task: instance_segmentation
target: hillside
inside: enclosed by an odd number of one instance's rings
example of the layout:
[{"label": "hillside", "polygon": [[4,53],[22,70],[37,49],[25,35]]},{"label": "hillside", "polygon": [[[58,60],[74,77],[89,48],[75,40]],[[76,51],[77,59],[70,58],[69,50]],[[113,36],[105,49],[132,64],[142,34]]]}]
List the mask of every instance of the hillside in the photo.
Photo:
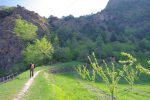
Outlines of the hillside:
[{"label": "hillside", "polygon": [[[48,19],[42,17],[36,13],[28,10],[18,5],[17,7],[8,7],[4,6],[0,7],[0,64],[1,74],[5,73],[6,70],[8,74],[8,69],[14,69],[12,67],[19,63],[20,64],[24,60],[23,55],[23,51],[29,43],[34,44],[33,42],[37,39],[41,39],[45,34],[53,45],[54,49],[54,53],[52,62],[63,62],[75,60],[87,62],[87,56],[94,52],[99,60],[104,59],[110,60],[110,58],[115,56],[117,61],[120,57],[120,53],[122,51],[131,53],[137,56],[140,60],[145,60],[144,64],[150,56],[150,33],[149,29],[150,25],[150,9],[149,4],[150,6],[150,0],[109,0],[109,1],[105,9],[98,13],[84,16],[81,16],[77,18],[71,15],[62,18],[58,18],[54,16],[50,16]],[[26,68],[26,65],[22,65],[22,67]],[[21,68],[19,64],[17,68]]]},{"label": "hillside", "polygon": [[[71,58],[75,58],[80,60],[84,60],[85,57],[91,53],[91,51],[94,51],[98,57],[102,57],[105,58],[111,56],[115,56],[119,57],[119,53],[122,51],[129,52],[139,56],[144,55],[150,56],[150,51],[149,53],[150,47],[150,33],[149,29],[150,25],[150,13],[149,15],[150,9],[150,1],[148,0],[109,0],[108,4],[104,10],[95,14],[84,16],[78,17],[80,18],[75,18],[71,15],[60,19],[56,17],[52,16],[49,17],[49,24],[50,24],[53,31],[58,37],[60,41],[59,40],[59,45],[64,48],[69,48],[70,51],[74,51],[75,52],[71,54],[69,54],[74,56]],[[77,51],[82,51],[86,54],[81,53]],[[78,54],[78,56],[75,56],[74,54]],[[65,56],[64,59],[66,59]]]},{"label": "hillside", "polygon": [[[49,36],[49,33],[48,24],[45,18],[43,18],[36,13],[32,11],[30,11],[18,5],[17,7],[1,7],[0,12],[0,63],[1,75],[4,71],[2,70],[7,70],[7,74],[9,69],[15,65],[23,60],[22,51],[26,46],[28,43],[33,41],[37,38],[41,38],[45,35]],[[17,31],[23,32],[24,31],[27,33],[24,33],[28,35],[29,31],[28,31],[31,26],[35,28],[35,30],[37,35],[38,36],[33,39],[29,39],[23,40],[25,39],[22,37],[26,35],[20,36],[18,35]],[[21,28],[18,27],[23,27]],[[32,28],[31,30],[33,31]]]}]

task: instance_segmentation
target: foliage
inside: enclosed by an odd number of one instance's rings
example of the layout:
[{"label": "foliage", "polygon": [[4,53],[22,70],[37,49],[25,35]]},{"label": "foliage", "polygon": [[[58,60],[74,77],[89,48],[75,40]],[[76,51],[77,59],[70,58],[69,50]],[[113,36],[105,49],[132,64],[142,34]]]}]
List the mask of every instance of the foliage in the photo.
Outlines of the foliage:
[{"label": "foliage", "polygon": [[138,76],[136,75],[138,75],[138,71],[137,66],[140,66],[135,64],[135,63],[137,60],[131,55],[127,53],[123,52],[120,54],[124,57],[126,57],[126,60],[122,60],[118,61],[122,64],[123,64],[124,78],[129,84],[130,86],[131,91],[133,88],[133,84],[134,86],[135,80],[136,80]]},{"label": "foliage", "polygon": [[141,64],[137,62],[137,59],[135,58],[130,54],[123,52],[122,51],[121,55],[126,58],[123,60],[118,61],[122,64],[123,64],[124,78],[129,84],[130,86],[131,91],[133,88],[133,84],[134,86],[135,81],[138,77],[139,73],[141,73],[150,74],[150,71],[147,69],[141,66]]},{"label": "foliage", "polygon": [[144,49],[149,50],[150,48],[150,44],[149,46],[150,42],[148,39],[143,39],[139,42],[139,46],[143,49],[142,51],[146,50]]},{"label": "foliage", "polygon": [[[76,18],[72,16],[68,16],[63,18],[59,18],[51,16],[49,18],[49,23],[52,27],[54,32],[56,32],[60,41],[59,43],[61,48],[62,47],[67,47],[71,48],[66,44],[69,43],[66,41],[73,41],[72,37],[73,37],[72,33],[76,33],[76,42],[77,46],[72,46],[71,49],[73,53],[77,56],[76,57],[72,57],[81,61],[86,61],[82,59],[83,55],[82,55],[78,57],[79,53],[73,51],[78,51],[77,47],[78,47],[78,45],[83,46],[87,44],[87,41],[84,39],[88,39],[88,41],[92,41],[96,46],[93,46],[93,53],[94,51],[97,55],[97,47],[98,49],[100,54],[99,54],[102,58],[106,58],[112,56],[120,55],[120,52],[133,52],[137,54],[137,55],[141,53],[142,54],[146,56],[150,56],[150,50],[149,52],[150,46],[150,41],[150,36],[149,32],[150,22],[149,18],[150,14],[146,12],[150,11],[149,6],[149,1],[147,0],[142,0],[138,2],[136,2],[136,5],[131,5],[136,1],[130,0],[125,0],[127,1],[121,0],[122,1],[117,0],[119,1],[111,1],[103,11],[98,13],[85,16],[83,16]],[[91,49],[89,48],[83,48],[87,50],[84,51],[90,51],[91,54]],[[80,40],[84,42],[83,45],[80,44]],[[106,15],[102,17],[101,19],[101,15]],[[75,44],[72,42],[71,45]],[[141,11],[142,9],[142,13],[141,15]],[[99,56],[98,59],[100,58]]]},{"label": "foliage", "polygon": [[[122,55],[124,59],[123,60],[119,60],[119,62],[123,65],[122,67],[120,66],[122,68],[116,69],[114,63],[111,64],[111,66],[109,65],[104,61],[103,62],[104,67],[101,65],[100,67],[94,53],[93,54],[93,61],[88,55],[89,62],[90,60],[90,65],[92,66],[91,69],[90,69],[85,66],[82,67],[80,66],[77,67],[76,70],[82,77],[84,79],[90,80],[93,81],[95,80],[96,75],[100,76],[105,83],[106,83],[107,87],[108,88],[110,93],[111,93],[112,99],[113,100],[115,95],[116,89],[117,86],[119,81],[121,78],[122,77],[128,82],[131,90],[133,90],[133,87],[135,83],[135,80],[139,78],[138,77],[139,73],[144,73],[149,75],[150,73],[150,71],[147,69],[141,66],[141,64],[137,62],[137,59],[135,58],[130,54],[123,52],[120,54]],[[93,70],[92,72],[89,70]]]},{"label": "foliage", "polygon": [[[145,74],[150,75],[150,70],[145,68],[141,66],[137,66],[140,72]],[[150,65],[150,60],[148,62]]]},{"label": "foliage", "polygon": [[53,46],[57,48],[59,45],[59,41],[58,37],[56,33],[52,32],[51,35],[51,39],[50,40],[53,45]]},{"label": "foliage", "polygon": [[98,63],[94,53],[93,54],[93,60],[89,57],[88,57],[93,71],[91,75],[90,72],[84,65],[82,69],[80,66],[76,68],[76,70],[84,79],[88,79],[94,81],[95,79],[95,74],[96,74],[101,77],[104,82],[106,83],[107,87],[108,88],[110,93],[112,97],[112,100],[114,100],[115,94],[117,88],[116,88],[120,79],[123,74],[123,71],[119,70],[116,69],[114,63],[112,63],[111,67],[109,66],[108,65],[105,61],[103,61],[104,65],[104,68],[101,64],[101,67]]},{"label": "foliage", "polygon": [[80,74],[78,75],[81,75],[83,79],[86,79],[91,81],[95,81],[95,76],[96,74],[94,69],[91,74],[90,71],[86,68],[87,67],[83,65],[83,67],[80,66],[74,69]]},{"label": "foliage", "polygon": [[38,40],[35,40],[34,44],[29,44],[26,48],[23,53],[24,55],[25,62],[28,64],[32,62],[36,63],[37,64],[45,64],[49,62],[50,62],[51,58],[52,60],[52,55],[54,51],[52,46],[50,42],[44,37],[45,38],[43,38],[40,40],[36,39]]},{"label": "foliage", "polygon": [[150,65],[150,60],[148,62]]},{"label": "foliage", "polygon": [[63,48],[57,47],[55,47],[54,54],[53,58],[55,59],[52,59],[58,62],[59,61],[63,62],[70,61],[71,61],[73,56],[71,51],[69,47],[63,47],[65,48],[61,47]]},{"label": "foliage", "polygon": [[33,24],[21,19],[17,19],[16,21],[16,25],[15,26],[14,31],[18,37],[19,36],[23,41],[28,41],[36,39],[37,35],[36,31],[38,30],[38,27],[34,25]]}]

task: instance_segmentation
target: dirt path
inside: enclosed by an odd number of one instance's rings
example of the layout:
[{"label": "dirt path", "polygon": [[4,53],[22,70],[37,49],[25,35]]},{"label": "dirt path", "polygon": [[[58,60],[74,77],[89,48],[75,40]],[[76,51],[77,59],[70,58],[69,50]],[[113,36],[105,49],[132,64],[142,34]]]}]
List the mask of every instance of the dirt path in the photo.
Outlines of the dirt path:
[{"label": "dirt path", "polygon": [[15,100],[21,100],[21,99],[25,94],[28,90],[33,82],[35,78],[42,70],[38,71],[37,71],[32,78],[29,79],[25,84],[23,88],[19,93],[14,99]]}]

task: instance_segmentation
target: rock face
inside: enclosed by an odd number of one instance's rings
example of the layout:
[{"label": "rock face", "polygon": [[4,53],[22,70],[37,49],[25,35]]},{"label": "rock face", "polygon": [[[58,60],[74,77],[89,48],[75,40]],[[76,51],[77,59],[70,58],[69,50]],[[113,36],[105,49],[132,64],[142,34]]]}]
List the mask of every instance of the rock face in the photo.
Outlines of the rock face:
[{"label": "rock face", "polygon": [[30,22],[35,25],[38,26],[38,31],[37,32],[39,37],[41,37],[45,35],[47,33],[48,29],[48,25],[47,20],[36,13],[32,11],[26,10],[25,8],[18,5],[17,8],[15,8],[11,16],[15,18],[21,17],[23,19],[29,22]]},{"label": "rock face", "polygon": [[[63,39],[62,33],[61,35],[62,30],[66,32],[69,38],[69,33],[75,32],[82,33],[90,38],[95,39],[94,37],[97,37],[98,34],[103,35],[105,35],[105,33],[112,33],[111,35],[115,34],[118,36],[123,37],[124,34],[125,36],[128,30],[129,32],[127,33],[131,33],[131,37],[139,38],[140,40],[144,38],[143,36],[145,36],[142,34],[147,34],[145,35],[150,36],[148,33],[149,33],[150,21],[150,9],[149,4],[150,6],[150,0],[109,0],[109,1],[106,7],[103,11],[99,12],[96,14],[94,14],[86,16],[82,16],[78,18],[73,18],[68,16],[61,19],[56,18],[52,16],[49,18],[49,22],[51,26],[52,28],[53,26],[54,32],[56,29],[61,40],[62,39]],[[61,41],[65,41],[67,39],[63,38],[65,39]],[[59,35],[59,30],[61,30],[60,34]]]},{"label": "rock face", "polygon": [[22,61],[22,50],[23,50],[25,46],[25,42],[24,44],[21,39],[18,36],[17,37],[15,32],[13,32],[15,25],[15,23],[16,19],[20,18],[29,22],[37,26],[38,28],[37,35],[38,33],[38,38],[42,38],[44,35],[48,35],[49,33],[48,24],[45,18],[43,18],[36,13],[32,12],[34,11],[29,11],[22,7],[18,5],[19,6],[15,7],[5,10],[0,10],[0,69],[2,69],[6,70],[12,67],[19,62]]},{"label": "rock face", "polygon": [[[144,38],[144,34],[149,34],[150,20],[150,9],[149,4],[150,6],[150,1],[148,0],[109,0],[108,4],[105,9],[102,13],[102,14],[107,15],[107,20],[113,24],[117,29],[122,31],[123,34],[127,29],[132,29],[133,32],[134,30],[134,36],[141,39]],[[116,32],[118,32],[117,30]]]},{"label": "rock face", "polygon": [[1,31],[0,34],[0,66],[2,69],[6,69],[6,70],[10,67],[11,67],[15,64],[21,60],[22,56],[21,51],[22,51],[24,46],[22,45],[24,45],[21,41],[15,34],[16,33],[12,33],[11,31]]}]

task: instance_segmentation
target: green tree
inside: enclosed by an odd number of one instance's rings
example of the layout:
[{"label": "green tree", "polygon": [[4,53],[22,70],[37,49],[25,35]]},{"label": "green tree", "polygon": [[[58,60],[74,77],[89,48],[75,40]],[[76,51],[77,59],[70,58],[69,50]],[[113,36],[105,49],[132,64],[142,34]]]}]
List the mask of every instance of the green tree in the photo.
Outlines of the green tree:
[{"label": "green tree", "polygon": [[133,90],[133,87],[135,83],[135,80],[138,79],[139,74],[142,73],[150,75],[150,70],[147,69],[143,67],[142,66],[141,64],[137,62],[137,59],[132,56],[133,55],[123,52],[121,54],[124,58],[124,59],[119,61],[122,65],[123,63],[124,78],[129,84],[130,85],[130,89]]},{"label": "green tree", "polygon": [[104,43],[102,36],[98,35],[96,39],[96,41],[95,41],[97,46],[102,46]]},{"label": "green tree", "polygon": [[34,44],[29,44],[25,49],[23,52],[25,59],[25,61],[27,64],[33,62],[40,65],[42,64],[46,64],[47,63],[52,59],[52,55],[54,51],[52,46],[50,42],[44,37],[45,38],[43,38],[40,40],[36,39],[38,40],[35,40]]},{"label": "green tree", "polygon": [[37,37],[37,33],[36,32],[38,29],[38,27],[34,25],[33,24],[21,19],[17,19],[16,22],[15,26],[14,31],[18,37],[19,36],[23,41],[28,41],[33,40]]},{"label": "green tree", "polygon": [[131,91],[133,89],[133,85],[134,85],[136,78],[137,80],[138,70],[136,66],[138,65],[135,65],[135,63],[137,60],[131,55],[127,53],[123,52],[120,54],[124,57],[126,57],[126,59],[118,61],[122,64],[123,64],[124,78],[129,84],[130,86]]},{"label": "green tree", "polygon": [[56,33],[55,32],[51,32],[51,34],[50,38],[51,36],[50,40],[54,47],[58,47],[59,45],[59,39]]},{"label": "green tree", "polygon": [[56,49],[55,47],[54,56],[54,60],[59,61],[65,62],[66,61],[71,61],[73,56],[71,51],[69,47],[57,47]]},{"label": "green tree", "polygon": [[139,46],[143,52],[144,48],[145,49],[149,50],[150,48],[150,44],[149,46],[150,42],[148,39],[145,38],[143,39],[139,42]]},{"label": "green tree", "polygon": [[80,66],[76,68],[76,71],[85,79],[91,80],[94,81],[95,79],[96,74],[102,78],[102,79],[106,84],[108,88],[112,98],[112,100],[114,100],[115,95],[116,91],[117,88],[116,88],[120,79],[123,74],[123,71],[119,70],[116,69],[114,64],[112,62],[112,66],[108,66],[108,64],[104,61],[103,60],[104,66],[100,65],[102,66],[99,65],[94,53],[93,54],[93,59],[94,57],[93,61],[90,57],[88,57],[90,62],[91,68],[92,66],[92,74],[91,74],[90,70],[85,67],[86,66],[80,67]]}]

